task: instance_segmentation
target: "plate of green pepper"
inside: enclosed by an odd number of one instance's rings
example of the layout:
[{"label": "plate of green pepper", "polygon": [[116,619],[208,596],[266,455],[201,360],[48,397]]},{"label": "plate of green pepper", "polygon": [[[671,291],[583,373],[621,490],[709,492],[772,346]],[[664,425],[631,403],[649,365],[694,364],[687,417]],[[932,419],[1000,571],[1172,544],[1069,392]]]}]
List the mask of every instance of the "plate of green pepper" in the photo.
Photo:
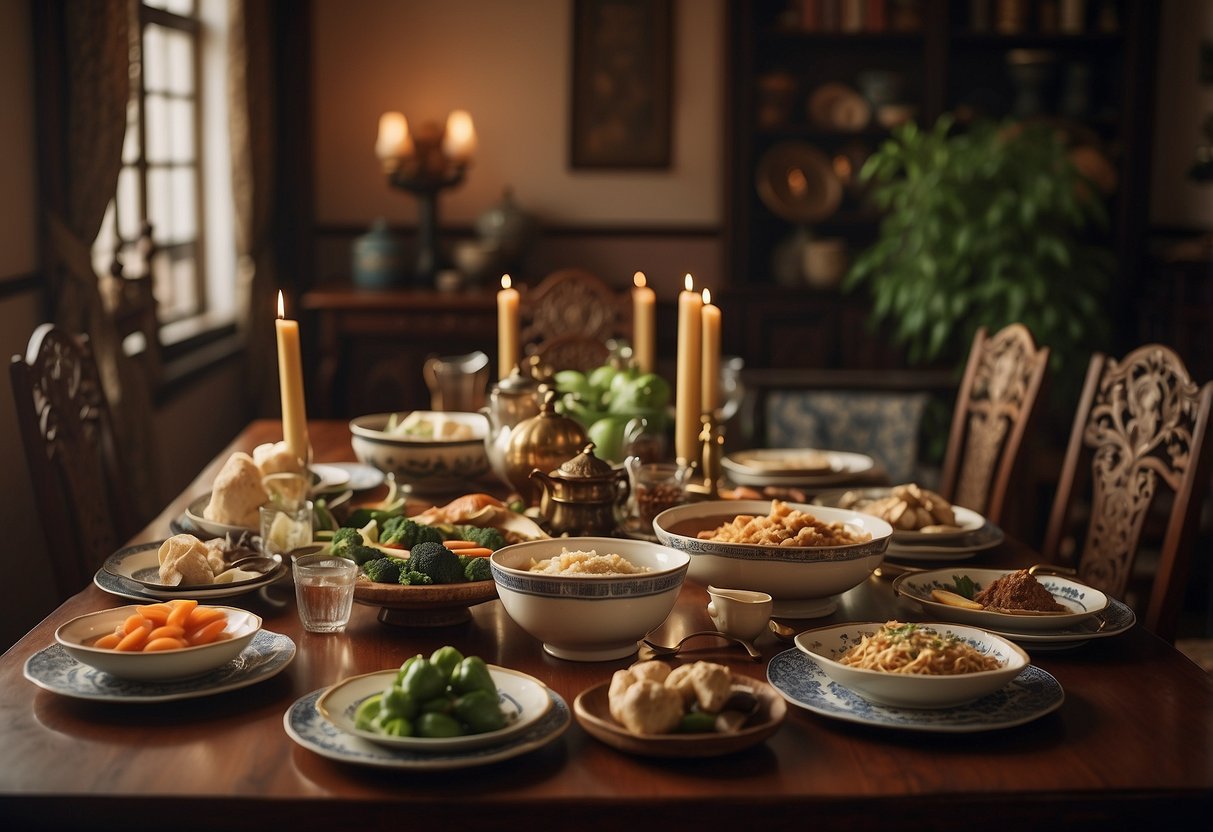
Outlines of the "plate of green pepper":
[{"label": "plate of green pepper", "polygon": [[536,723],[553,705],[546,686],[535,678],[515,670],[485,663],[479,656],[464,657],[455,647],[443,646],[428,657],[419,654],[405,661],[401,667],[350,677],[332,686],[316,700],[316,711],[339,730],[387,747],[420,751],[448,752],[490,746],[505,741]]}]

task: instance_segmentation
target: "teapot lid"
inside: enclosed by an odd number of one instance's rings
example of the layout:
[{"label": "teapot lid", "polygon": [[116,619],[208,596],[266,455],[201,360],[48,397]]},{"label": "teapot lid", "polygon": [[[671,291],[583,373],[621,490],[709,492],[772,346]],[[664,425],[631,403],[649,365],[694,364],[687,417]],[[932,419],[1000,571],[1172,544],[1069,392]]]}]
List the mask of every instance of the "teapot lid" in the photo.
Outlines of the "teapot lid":
[{"label": "teapot lid", "polygon": [[577,455],[563,463],[553,474],[563,479],[581,479],[602,478],[614,475],[614,469],[609,463],[596,457],[594,453],[595,444],[591,442],[586,444],[582,451]]},{"label": "teapot lid", "polygon": [[515,394],[534,391],[538,387],[538,383],[529,372],[524,374],[519,366],[515,365],[507,377],[497,382],[496,387],[500,392]]}]

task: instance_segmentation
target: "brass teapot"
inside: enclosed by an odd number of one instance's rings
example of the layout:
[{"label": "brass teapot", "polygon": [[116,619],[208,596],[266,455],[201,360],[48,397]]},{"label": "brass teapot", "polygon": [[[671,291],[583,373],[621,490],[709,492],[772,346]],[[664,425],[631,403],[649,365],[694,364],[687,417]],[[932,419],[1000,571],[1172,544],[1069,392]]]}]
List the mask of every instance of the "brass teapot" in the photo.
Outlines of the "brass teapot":
[{"label": "brass teapot", "polygon": [[530,505],[537,505],[542,495],[542,487],[530,478],[533,469],[544,471],[554,468],[570,458],[589,441],[585,428],[574,419],[558,414],[555,409],[555,391],[542,387],[543,401],[539,413],[518,423],[510,432],[503,460],[503,469],[507,483]]},{"label": "brass teapot", "polygon": [[529,476],[543,485],[543,493],[540,499],[539,522],[553,536],[609,536],[622,522],[629,491],[629,480],[626,470],[613,468],[610,464],[594,455],[594,443],[587,443],[579,454],[563,463],[559,468],[546,473],[536,467]]},{"label": "brass teapot", "polygon": [[489,420],[489,430],[485,438],[486,453],[492,470],[504,483],[513,485],[506,467],[506,455],[512,432],[520,423],[540,413],[541,401],[538,383],[530,372],[524,373],[516,365],[510,375],[493,386],[489,395],[489,404],[480,410]]}]

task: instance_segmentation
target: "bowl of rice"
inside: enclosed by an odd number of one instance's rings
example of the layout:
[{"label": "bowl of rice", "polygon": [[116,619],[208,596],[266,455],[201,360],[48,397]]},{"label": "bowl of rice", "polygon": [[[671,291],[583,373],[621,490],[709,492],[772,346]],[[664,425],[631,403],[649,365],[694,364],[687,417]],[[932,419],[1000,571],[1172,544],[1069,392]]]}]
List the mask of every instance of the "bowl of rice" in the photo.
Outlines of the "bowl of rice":
[{"label": "bowl of rice", "polygon": [[535,540],[504,547],[493,553],[489,561],[499,597],[508,615],[525,631],[542,642],[544,651],[558,658],[576,661],[611,661],[636,654],[640,640],[667,618],[677,599],[688,570],[689,558],[685,553],[651,542],[599,537],[572,537]]},{"label": "bowl of rice", "polygon": [[774,616],[790,618],[814,618],[831,614],[837,607],[837,596],[862,583],[883,560],[893,529],[884,519],[851,510],[784,502],[779,500],[722,500],[696,502],[662,511],[653,521],[654,532],[661,543],[687,553],[690,558],[689,576],[700,583],[769,593],[774,600]]},{"label": "bowl of rice", "polygon": [[942,709],[972,702],[1001,691],[1031,663],[1029,657],[1020,647],[1005,639],[978,628],[940,623],[920,624],[889,621],[882,623],[853,623],[811,630],[799,634],[795,640],[796,647],[809,656],[831,680],[870,702],[888,706],[924,709]]}]

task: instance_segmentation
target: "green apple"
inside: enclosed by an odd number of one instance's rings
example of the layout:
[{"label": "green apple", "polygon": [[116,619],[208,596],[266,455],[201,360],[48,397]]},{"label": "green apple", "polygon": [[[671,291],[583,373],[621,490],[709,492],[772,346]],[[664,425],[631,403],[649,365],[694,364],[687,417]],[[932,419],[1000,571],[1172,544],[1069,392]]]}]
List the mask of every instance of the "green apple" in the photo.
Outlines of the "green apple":
[{"label": "green apple", "polygon": [[608,408],[611,413],[621,414],[628,413],[638,413],[642,411],[661,411],[666,407],[670,399],[670,386],[661,376],[654,373],[644,373],[613,389],[613,394]]},{"label": "green apple", "polygon": [[607,364],[596,368],[589,373],[588,378],[589,386],[600,394],[604,393],[610,389],[611,383],[618,371],[613,365]]},{"label": "green apple", "polygon": [[620,415],[610,415],[593,422],[587,431],[588,437],[595,446],[595,454],[601,459],[614,463],[623,463],[623,443],[626,426],[631,417]]},{"label": "green apple", "polygon": [[590,387],[589,382],[585,374],[575,370],[561,370],[554,374],[553,379],[557,391],[561,393],[574,394],[584,399],[590,397]]}]

